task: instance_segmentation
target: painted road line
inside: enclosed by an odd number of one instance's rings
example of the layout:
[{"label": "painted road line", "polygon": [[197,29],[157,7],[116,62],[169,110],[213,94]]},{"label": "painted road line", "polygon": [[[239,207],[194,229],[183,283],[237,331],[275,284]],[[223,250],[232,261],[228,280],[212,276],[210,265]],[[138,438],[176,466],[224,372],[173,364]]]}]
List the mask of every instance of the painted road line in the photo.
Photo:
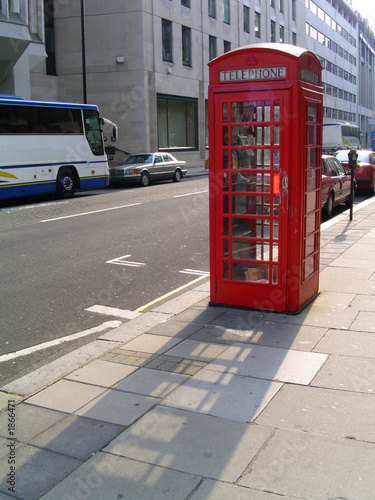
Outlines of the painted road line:
[{"label": "painted road line", "polygon": [[141,313],[139,312],[127,310],[105,306],[95,305],[85,309],[85,311],[98,313],[100,314],[118,317],[131,320],[141,315]]},{"label": "painted road line", "polygon": [[59,200],[60,201],[51,201],[43,203],[29,204],[21,206],[11,207],[7,207],[0,209],[0,212],[5,212],[16,211],[27,210],[35,208],[48,207],[55,205],[59,205],[68,203],[67,201],[63,201]]},{"label": "painted road line", "polygon": [[115,320],[106,322],[99,326],[70,335],[34,346],[18,351],[7,354],[0,356],[0,363],[31,354],[44,349],[82,338],[90,335],[96,333],[100,333],[105,330],[119,327],[123,323]]},{"label": "painted road line", "polygon": [[131,254],[128,254],[117,258],[106,261],[106,263],[132,267],[141,267],[146,265],[145,263],[135,262],[125,260],[129,257],[131,257]]},{"label": "painted road line", "polygon": [[181,286],[176,289],[171,291],[164,295],[142,306],[135,310],[137,312],[141,312],[151,306],[173,295],[186,288],[207,277],[205,274],[204,276],[200,276],[192,281],[186,284]]},{"label": "painted road line", "polygon": [[191,274],[201,276],[207,276],[207,277],[211,274],[208,272],[199,270],[189,269],[185,269],[178,272],[185,274]]},{"label": "painted road line", "polygon": [[203,190],[205,191],[196,192],[186,193],[188,194],[176,195],[172,197],[174,198],[178,198],[183,197],[190,196],[198,194],[208,193],[210,191],[208,190]]},{"label": "painted road line", "polygon": [[115,210],[132,207],[135,206],[142,204],[140,203],[135,203],[133,204],[132,204],[121,206],[103,209],[87,212],[76,214],[65,216],[49,219],[43,220],[40,222],[48,222],[66,219],[70,218],[77,217],[94,214],[109,211]]}]

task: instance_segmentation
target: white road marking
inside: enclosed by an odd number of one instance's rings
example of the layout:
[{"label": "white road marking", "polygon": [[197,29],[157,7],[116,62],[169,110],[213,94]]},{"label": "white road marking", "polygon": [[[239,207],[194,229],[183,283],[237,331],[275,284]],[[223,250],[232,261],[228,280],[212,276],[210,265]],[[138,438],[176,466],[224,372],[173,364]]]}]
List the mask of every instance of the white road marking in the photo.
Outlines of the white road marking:
[{"label": "white road marking", "polygon": [[146,265],[145,263],[135,262],[125,260],[129,257],[131,257],[131,254],[129,254],[117,258],[106,261],[106,263],[132,267],[141,267]]},{"label": "white road marking", "polygon": [[79,339],[95,333],[99,333],[107,329],[112,329],[119,326],[123,323],[115,320],[103,323],[103,324],[93,328],[57,339],[53,340],[34,346],[18,351],[7,354],[0,356],[0,363],[14,359],[19,357],[28,355],[41,350],[67,342]]},{"label": "white road marking", "polygon": [[141,315],[141,313],[134,311],[127,310],[116,308],[105,306],[97,305],[95,305],[85,309],[85,311],[93,312],[105,315],[120,317],[124,319],[133,319]]},{"label": "white road marking", "polygon": [[43,220],[40,222],[48,222],[77,217],[94,214],[108,211],[121,209],[136,206],[142,204],[140,203],[133,203],[135,204],[131,204],[122,206],[114,207],[87,212],[65,216],[49,219]]},{"label": "white road marking", "polygon": [[204,191],[188,193],[187,194],[177,195],[172,198],[177,198],[189,196],[199,194],[206,193],[210,191],[208,190],[204,190]]},{"label": "white road marking", "polygon": [[51,201],[42,203],[30,204],[20,206],[12,207],[6,207],[2,209],[0,209],[0,212],[6,212],[15,211],[26,210],[36,208],[44,207],[48,207],[52,205],[56,205],[59,204],[59,205],[68,203],[67,201],[63,201],[59,200],[60,201]]},{"label": "white road marking", "polygon": [[185,269],[181,271],[178,272],[186,274],[191,274],[201,276],[207,276],[207,277],[211,274],[208,272],[199,270],[189,269]]}]

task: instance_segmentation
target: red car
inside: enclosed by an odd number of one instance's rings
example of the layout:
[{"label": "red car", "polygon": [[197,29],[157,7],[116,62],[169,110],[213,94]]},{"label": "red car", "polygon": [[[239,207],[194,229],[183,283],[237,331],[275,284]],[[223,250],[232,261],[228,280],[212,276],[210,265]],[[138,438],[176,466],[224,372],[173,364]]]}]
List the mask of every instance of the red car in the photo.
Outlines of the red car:
[{"label": "red car", "polygon": [[[375,152],[370,150],[358,150],[357,166],[355,172],[355,176],[356,183],[358,188],[367,189],[371,190],[371,194],[375,194]],[[345,169],[349,169],[348,162],[348,154],[349,150],[340,150],[335,153],[336,158],[342,163]]]},{"label": "red car", "polygon": [[346,173],[344,168],[338,160],[334,156],[326,155],[322,155],[322,177],[321,202],[322,208],[327,218],[331,218],[333,207],[338,204],[350,202],[351,177]]}]

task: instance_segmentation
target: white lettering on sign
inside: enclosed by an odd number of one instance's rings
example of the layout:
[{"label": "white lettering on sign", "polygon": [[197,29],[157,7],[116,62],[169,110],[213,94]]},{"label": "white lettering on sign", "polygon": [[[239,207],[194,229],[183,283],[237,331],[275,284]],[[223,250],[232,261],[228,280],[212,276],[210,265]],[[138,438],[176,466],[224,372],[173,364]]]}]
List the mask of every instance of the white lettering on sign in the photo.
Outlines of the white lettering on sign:
[{"label": "white lettering on sign", "polygon": [[221,82],[240,81],[251,80],[260,80],[279,79],[286,78],[286,67],[275,67],[273,68],[261,68],[243,69],[224,71],[220,71],[219,76]]}]

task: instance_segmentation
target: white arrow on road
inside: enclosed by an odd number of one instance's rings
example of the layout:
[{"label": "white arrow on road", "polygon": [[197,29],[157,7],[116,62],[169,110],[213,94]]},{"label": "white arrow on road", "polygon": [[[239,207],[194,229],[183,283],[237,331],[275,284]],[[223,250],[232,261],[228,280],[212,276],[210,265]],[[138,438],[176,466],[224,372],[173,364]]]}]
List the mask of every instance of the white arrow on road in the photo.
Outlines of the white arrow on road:
[{"label": "white arrow on road", "polygon": [[185,269],[178,272],[186,274],[191,274],[201,276],[208,276],[211,274],[208,272],[200,270],[189,269]]},{"label": "white arrow on road", "polygon": [[144,263],[136,262],[132,262],[127,260],[126,259],[132,256],[129,254],[117,258],[106,261],[106,263],[132,267],[141,267],[147,265]]}]

